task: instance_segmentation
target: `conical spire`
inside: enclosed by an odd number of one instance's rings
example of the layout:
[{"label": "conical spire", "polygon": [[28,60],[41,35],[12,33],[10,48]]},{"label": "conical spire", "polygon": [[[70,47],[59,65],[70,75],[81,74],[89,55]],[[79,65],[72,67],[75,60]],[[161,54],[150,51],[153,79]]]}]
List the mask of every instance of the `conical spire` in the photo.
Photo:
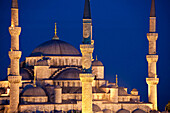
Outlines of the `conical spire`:
[{"label": "conical spire", "polygon": [[156,17],[155,10],[155,0],[152,0],[151,6],[150,17]]},{"label": "conical spire", "polygon": [[18,8],[18,4],[17,0],[12,0],[12,8]]},{"label": "conical spire", "polygon": [[85,0],[84,12],[83,19],[91,19],[91,13],[90,4],[90,0]]}]

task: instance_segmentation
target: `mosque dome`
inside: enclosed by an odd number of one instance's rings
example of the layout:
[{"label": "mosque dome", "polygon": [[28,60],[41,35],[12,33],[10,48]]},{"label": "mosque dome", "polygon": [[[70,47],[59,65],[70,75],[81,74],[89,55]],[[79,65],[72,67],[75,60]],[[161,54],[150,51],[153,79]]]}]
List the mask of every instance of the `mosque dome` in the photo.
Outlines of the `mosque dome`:
[{"label": "mosque dome", "polygon": [[116,113],[114,112],[109,109],[105,109],[104,111],[103,109],[103,113]]},{"label": "mosque dome", "polygon": [[118,113],[130,113],[128,110],[122,109],[117,112]]},{"label": "mosque dome", "polygon": [[73,68],[69,68],[69,69],[64,70],[61,72],[55,77],[54,78],[54,79],[61,80],[66,80],[75,79],[79,79],[79,73],[81,73],[81,71],[77,69]]},{"label": "mosque dome", "polygon": [[52,39],[53,40],[47,41],[41,44],[33,50],[30,56],[42,56],[40,55],[47,56],[81,56],[79,51],[74,47],[70,44],[64,41]]},{"label": "mosque dome", "polygon": [[103,63],[101,61],[97,60],[96,60],[92,62],[92,66],[103,66]]},{"label": "mosque dome", "polygon": [[31,97],[31,96],[35,97],[42,96],[46,96],[46,94],[44,90],[42,88],[38,87],[30,87],[24,91],[22,95],[27,97]]},{"label": "mosque dome", "polygon": [[134,88],[134,89],[131,90],[133,91],[138,91],[138,90]]},{"label": "mosque dome", "polygon": [[146,112],[140,109],[136,109],[136,110],[132,112],[134,113],[146,113]]}]

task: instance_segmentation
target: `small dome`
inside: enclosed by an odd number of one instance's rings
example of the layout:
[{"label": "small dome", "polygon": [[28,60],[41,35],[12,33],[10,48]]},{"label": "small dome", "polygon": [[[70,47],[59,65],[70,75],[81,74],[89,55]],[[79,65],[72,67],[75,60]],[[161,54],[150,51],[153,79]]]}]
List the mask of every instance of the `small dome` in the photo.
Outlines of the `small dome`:
[{"label": "small dome", "polygon": [[134,88],[134,89],[131,90],[133,91],[138,91],[138,90]]},{"label": "small dome", "polygon": [[102,111],[104,112],[102,113],[115,113],[110,110],[111,109],[106,109]]},{"label": "small dome", "polygon": [[146,112],[140,109],[137,109],[132,112],[133,113],[146,113]]},{"label": "small dome", "polygon": [[30,87],[24,91],[22,95],[28,97],[34,96],[32,97],[41,96],[46,96],[46,94],[44,90],[42,88],[38,87]]},{"label": "small dome", "polygon": [[36,48],[33,50],[30,56],[42,56],[40,55],[49,56],[81,56],[78,50],[74,47],[68,43],[60,40],[49,40],[51,41],[47,41],[41,44]]},{"label": "small dome", "polygon": [[130,113],[130,111],[123,109],[122,109],[117,112],[118,113]]},{"label": "small dome", "polygon": [[92,62],[92,66],[103,66],[103,63],[101,61],[97,60],[96,60]]},{"label": "small dome", "polygon": [[81,71],[77,69],[73,68],[69,68],[69,69],[64,70],[58,74],[58,75],[54,77],[54,79],[63,80],[63,79],[65,80],[68,79],[66,80],[75,79],[79,79],[79,73],[81,73]]}]

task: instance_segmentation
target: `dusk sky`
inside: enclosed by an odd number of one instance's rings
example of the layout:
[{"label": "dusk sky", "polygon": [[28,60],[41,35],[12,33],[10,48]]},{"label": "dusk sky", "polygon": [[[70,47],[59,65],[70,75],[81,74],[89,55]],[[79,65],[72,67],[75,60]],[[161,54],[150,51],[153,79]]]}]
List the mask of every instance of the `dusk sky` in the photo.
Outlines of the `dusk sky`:
[{"label": "dusk sky", "polygon": [[[129,92],[134,88],[138,89],[139,93],[141,96],[141,101],[148,102],[147,95],[148,95],[147,90],[146,77],[148,77],[146,56],[148,53],[148,41],[146,35],[149,31],[149,19],[151,0],[91,0],[91,4],[93,28],[93,38],[95,42],[94,58],[97,54],[99,60],[105,65],[105,78],[111,82],[115,82],[115,75],[118,74],[119,86],[127,87]],[[20,37],[20,49],[23,53],[21,61],[24,61],[26,56],[29,56],[32,51],[40,44],[46,41],[51,40],[54,35],[54,23],[57,23],[59,39],[71,44],[79,50],[79,46],[82,42],[83,28],[82,20],[84,7],[84,0],[18,0],[19,4],[19,23],[22,30]],[[158,85],[158,106],[160,111],[164,110],[165,106],[170,100],[170,37],[170,0],[156,0],[157,31],[159,36],[157,42],[157,54],[159,55],[159,59],[157,65],[158,78],[160,78],[160,81]],[[10,60],[8,56],[8,52],[10,49],[10,35],[7,28],[10,26],[11,0],[0,0],[0,64],[0,78],[2,79],[7,76],[7,68],[10,63]]]}]

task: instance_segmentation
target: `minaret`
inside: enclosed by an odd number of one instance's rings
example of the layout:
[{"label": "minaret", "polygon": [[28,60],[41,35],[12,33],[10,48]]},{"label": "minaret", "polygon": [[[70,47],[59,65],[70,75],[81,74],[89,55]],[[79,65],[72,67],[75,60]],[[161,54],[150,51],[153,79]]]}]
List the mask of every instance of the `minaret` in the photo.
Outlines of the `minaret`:
[{"label": "minaret", "polygon": [[80,79],[82,83],[82,113],[92,113],[92,83],[94,79],[94,77],[92,73],[92,55],[94,48],[92,37],[92,21],[91,17],[90,2],[89,0],[85,0],[84,14],[83,17],[83,44],[80,45],[80,49],[82,54],[82,65],[83,71],[84,72],[80,73]]},{"label": "minaret", "polygon": [[157,85],[159,81],[159,78],[157,78],[157,69],[156,64],[158,60],[158,55],[156,53],[156,41],[158,37],[158,33],[156,33],[156,23],[155,6],[155,0],[152,0],[151,7],[150,18],[150,22],[149,33],[147,33],[147,38],[149,42],[149,53],[150,54],[146,55],[146,58],[148,62],[148,78],[146,78],[146,81],[148,85],[148,97],[149,103],[150,101],[153,105],[153,110],[157,110]]},{"label": "minaret", "polygon": [[22,52],[20,51],[19,50],[19,36],[21,31],[21,27],[17,27],[19,26],[19,23],[18,18],[19,20],[18,13],[18,4],[17,0],[12,0],[11,17],[11,26],[9,28],[9,32],[11,36],[11,51],[9,51],[9,54],[8,52],[11,61],[11,65],[10,74],[8,77],[8,80],[10,84],[10,107],[8,113],[16,113],[18,112],[19,98],[19,86],[21,82],[22,76],[21,78],[19,71],[20,73],[19,68],[19,60],[21,56]]}]

